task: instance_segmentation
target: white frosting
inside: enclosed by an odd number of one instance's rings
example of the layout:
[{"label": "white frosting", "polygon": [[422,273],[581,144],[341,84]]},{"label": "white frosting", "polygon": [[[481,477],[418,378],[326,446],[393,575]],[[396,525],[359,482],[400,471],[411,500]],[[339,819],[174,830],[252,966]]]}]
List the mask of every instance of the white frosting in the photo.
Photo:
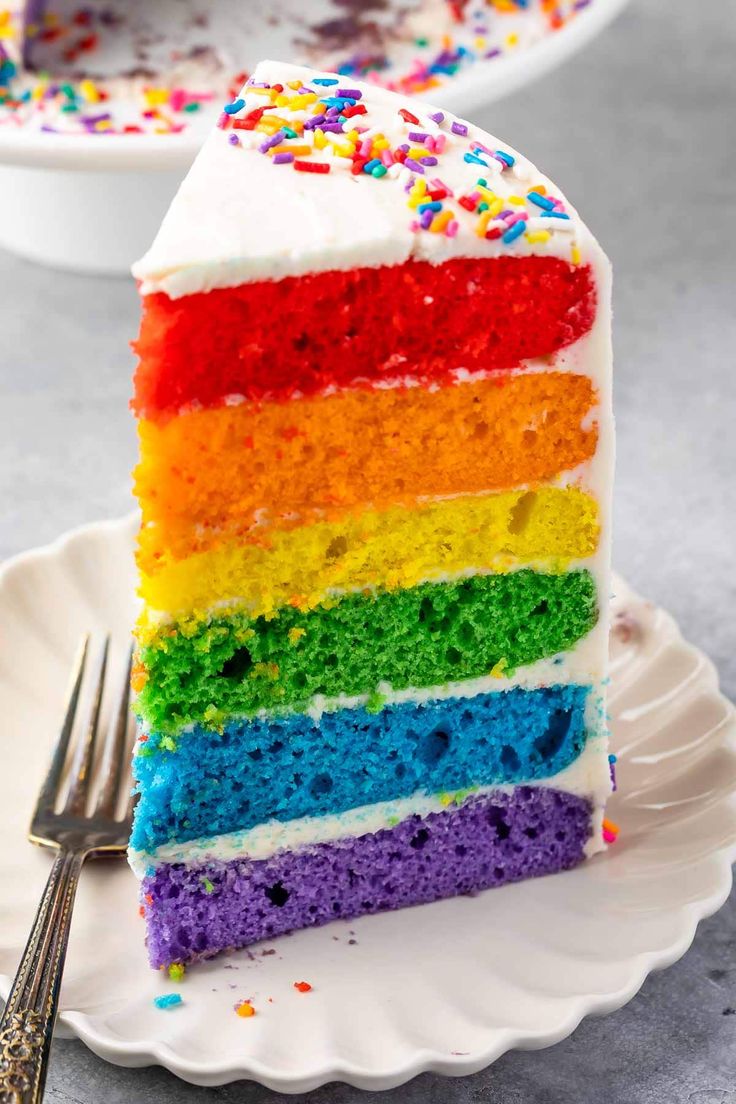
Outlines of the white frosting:
[{"label": "white frosting", "polygon": [[[580,685],[599,684],[604,680],[606,668],[605,657],[601,657],[597,630],[593,630],[571,650],[556,657],[541,660],[519,668],[509,677],[487,675],[475,678],[422,688],[413,687],[397,690],[386,684],[379,684],[377,689],[385,705],[408,703],[422,703],[453,698],[471,698],[481,694],[500,693],[514,688],[531,689],[553,685]],[[315,695],[304,712],[318,722],[323,713],[348,708],[358,708],[367,704],[370,699],[368,695],[341,695],[329,698]]]},{"label": "white frosting", "polygon": [[[455,572],[433,571],[418,577],[411,586],[450,583],[470,578],[501,574],[508,575],[527,570],[543,573],[553,571],[560,558],[550,557],[516,561],[509,563],[507,555],[502,568],[468,566]],[[208,617],[219,617],[235,611],[244,611],[254,616],[259,615],[254,602],[244,600],[236,594],[229,598],[208,605],[205,610]],[[146,610],[146,627],[156,628],[175,624],[178,618],[189,613],[189,609],[178,610],[174,613],[148,606]],[[326,588],[322,593],[322,598],[337,599],[348,594],[378,594],[382,592],[379,585],[361,585]],[[589,567],[590,557],[565,560],[565,571],[585,570]],[[497,561],[505,559],[500,552]]]},{"label": "white frosting", "polygon": [[[518,668],[509,676],[489,674],[475,678],[424,687],[393,688],[389,683],[381,682],[376,688],[382,706],[439,701],[451,698],[472,698],[480,694],[501,693],[515,688],[532,689],[558,685],[590,685],[601,689],[607,676],[607,623],[602,633],[598,624],[571,649],[554,657],[546,658]],[[299,710],[318,724],[324,714],[344,709],[358,709],[375,701],[375,693],[357,695],[313,696],[305,708]],[[261,709],[254,716],[261,720],[277,719],[281,715],[288,715],[292,710]],[[197,726],[189,723],[178,730],[176,739],[184,738]],[[602,728],[594,718],[589,718],[589,730]],[[234,722],[245,717],[233,714],[227,719]],[[605,631],[605,647],[601,643]],[[599,615],[599,620],[605,620],[605,616]]]},{"label": "white frosting", "polygon": [[[230,145],[231,130],[214,129],[182,184],[149,252],[132,268],[144,294],[162,290],[173,298],[250,281],[369,266],[401,264],[411,258],[439,263],[455,257],[537,254],[571,258],[571,243],[576,241],[583,264],[599,252],[593,238],[556,187],[511,147],[469,123],[467,138],[451,133],[454,117],[448,113],[439,125],[429,117],[435,109],[407,97],[342,77],[339,86],[360,89],[369,114],[349,121],[385,135],[393,148],[407,141],[411,130],[446,136],[446,144],[436,166],[426,169],[427,180],[437,177],[452,189],[456,197],[447,201],[458,218],[459,230],[455,237],[410,228],[415,214],[408,207],[405,186],[409,171],[395,165],[383,179],[351,174],[349,159],[331,155],[333,146],[314,152],[313,161],[330,159],[331,172],[319,175],[294,171],[292,164],[276,165],[257,149],[267,134],[237,130],[241,146]],[[540,209],[530,205],[527,214],[552,235],[546,243],[530,243],[524,234],[509,244],[476,236],[477,216],[460,207],[456,198],[471,191],[481,175],[498,197],[523,196],[532,185],[543,184],[551,195],[563,200],[571,222],[543,217]],[[267,61],[257,66],[252,80],[272,84],[298,80],[307,84],[321,74],[303,67]],[[499,162],[487,157],[489,168],[464,162],[473,139],[493,150],[502,149],[516,158],[513,167],[504,170]],[[239,116],[269,102],[247,85],[240,94],[246,103]],[[406,123],[397,112],[408,107],[421,123]],[[332,90],[315,86],[317,92],[329,95]]]},{"label": "white frosting", "polygon": [[[413,816],[423,817],[452,808],[453,790],[445,794],[417,793],[409,797],[358,807],[339,814],[301,818],[289,821],[270,821],[248,830],[164,845],[152,852],[130,851],[129,862],[140,879],[148,868],[170,863],[203,863],[211,860],[228,861],[243,858],[262,861],[283,850],[295,850],[313,845],[378,832]],[[610,773],[603,743],[595,738],[589,741],[582,753],[571,765],[553,777],[518,783],[522,785],[551,787],[590,800],[594,810],[594,832],[586,846],[586,855],[600,851],[603,846],[598,828],[603,805],[610,791]],[[460,790],[459,801],[500,791],[509,792],[516,787],[507,783],[477,788],[470,794]]]}]

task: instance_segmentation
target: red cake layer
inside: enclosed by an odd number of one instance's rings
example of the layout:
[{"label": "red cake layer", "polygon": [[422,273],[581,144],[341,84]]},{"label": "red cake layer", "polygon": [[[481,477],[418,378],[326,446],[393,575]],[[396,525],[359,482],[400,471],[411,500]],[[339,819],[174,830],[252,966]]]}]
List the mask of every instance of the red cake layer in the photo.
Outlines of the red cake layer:
[{"label": "red cake layer", "polygon": [[591,328],[595,312],[595,289],[591,269],[551,257],[505,257],[490,259],[459,258],[440,265],[413,261],[397,266],[336,271],[277,281],[263,281],[172,299],[161,293],[145,296],[141,332],[134,346],[140,358],[135,384],[134,410],[151,418],[172,414],[186,404],[218,405],[227,395],[242,395],[252,399],[287,399],[296,391],[312,395],[332,386],[370,385],[379,379],[407,375],[426,381],[445,378],[455,369],[508,371],[525,359],[548,355],[573,342]]}]

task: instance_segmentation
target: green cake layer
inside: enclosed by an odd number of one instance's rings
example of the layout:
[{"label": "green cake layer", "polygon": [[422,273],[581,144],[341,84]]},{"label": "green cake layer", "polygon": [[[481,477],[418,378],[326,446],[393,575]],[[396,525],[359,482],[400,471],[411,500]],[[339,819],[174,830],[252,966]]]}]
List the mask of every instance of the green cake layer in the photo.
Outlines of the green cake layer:
[{"label": "green cake layer", "polygon": [[516,668],[569,649],[594,626],[597,616],[595,581],[587,570],[547,575],[526,569],[505,575],[487,575],[379,594],[353,593],[305,613],[289,607],[270,617],[249,618],[240,612],[195,626],[188,634],[173,631],[140,651],[146,679],[138,698],[138,711],[149,729],[164,731],[193,722],[216,724],[230,714],[251,715],[261,709],[302,710],[314,695],[370,694],[384,681],[394,688],[425,687],[487,675],[492,669],[507,676]]}]

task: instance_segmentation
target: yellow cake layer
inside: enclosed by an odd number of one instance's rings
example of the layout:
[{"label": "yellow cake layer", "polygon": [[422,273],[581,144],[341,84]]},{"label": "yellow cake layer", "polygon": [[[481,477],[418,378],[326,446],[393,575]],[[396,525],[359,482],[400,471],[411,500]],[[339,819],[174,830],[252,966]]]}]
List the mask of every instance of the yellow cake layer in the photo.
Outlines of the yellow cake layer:
[{"label": "yellow cake layer", "polygon": [[257,616],[289,604],[307,610],[323,601],[328,592],[369,588],[396,589],[468,571],[506,572],[522,565],[541,564],[546,571],[565,570],[571,561],[587,558],[596,550],[599,531],[596,499],[576,487],[558,488],[546,486],[530,492],[521,490],[440,500],[411,508],[397,507],[347,516],[337,521],[319,523],[288,530],[263,528],[259,542],[233,543],[180,560],[161,561],[155,574],[142,574],[141,595],[150,609],[180,618],[203,613],[226,601]]}]

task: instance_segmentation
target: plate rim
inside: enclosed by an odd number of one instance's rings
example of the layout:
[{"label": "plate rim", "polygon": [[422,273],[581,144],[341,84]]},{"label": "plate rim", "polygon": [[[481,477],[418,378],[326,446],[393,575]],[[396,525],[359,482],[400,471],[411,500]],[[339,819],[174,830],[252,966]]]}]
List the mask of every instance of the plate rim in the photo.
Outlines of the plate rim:
[{"label": "plate rim", "polygon": [[[496,1033],[492,1044],[481,1052],[465,1055],[453,1055],[426,1048],[416,1050],[409,1060],[380,1069],[370,1069],[342,1060],[331,1060],[307,1071],[281,1071],[254,1056],[246,1056],[239,1062],[187,1060],[165,1042],[151,1039],[144,1044],[112,1039],[93,1029],[85,1012],[61,1011],[57,1026],[66,1029],[62,1034],[75,1036],[99,1057],[122,1068],[160,1065],[179,1078],[196,1085],[214,1087],[240,1080],[251,1081],[287,1095],[307,1092],[337,1080],[359,1089],[377,1091],[399,1087],[424,1072],[456,1077],[483,1071],[511,1049],[542,1049],[568,1038],[587,1015],[606,1015],[621,1008],[637,994],[649,974],[675,964],[691,946],[700,922],[715,913],[726,902],[733,884],[733,865],[736,861],[736,835],[731,841],[718,845],[699,861],[714,863],[718,869],[718,887],[705,897],[684,903],[678,910],[683,922],[678,937],[665,946],[631,956],[631,978],[616,990],[595,992],[566,998],[566,1012],[552,1029],[521,1032],[510,1027]],[[32,564],[61,555],[72,543],[104,534],[121,536],[136,526],[138,512],[134,510],[121,517],[88,522],[66,531],[48,543],[21,552],[0,563],[0,592],[14,572]],[[725,706],[727,715],[723,726],[722,745],[736,756],[736,709],[720,688],[714,662],[684,637],[674,616],[665,613],[676,634],[676,639],[709,668],[709,692]],[[615,589],[623,589],[633,600],[647,601],[619,576],[614,576]],[[736,806],[736,785],[724,800]],[[3,991],[7,991],[11,979],[0,973]],[[650,603],[656,611],[664,608]]]}]

